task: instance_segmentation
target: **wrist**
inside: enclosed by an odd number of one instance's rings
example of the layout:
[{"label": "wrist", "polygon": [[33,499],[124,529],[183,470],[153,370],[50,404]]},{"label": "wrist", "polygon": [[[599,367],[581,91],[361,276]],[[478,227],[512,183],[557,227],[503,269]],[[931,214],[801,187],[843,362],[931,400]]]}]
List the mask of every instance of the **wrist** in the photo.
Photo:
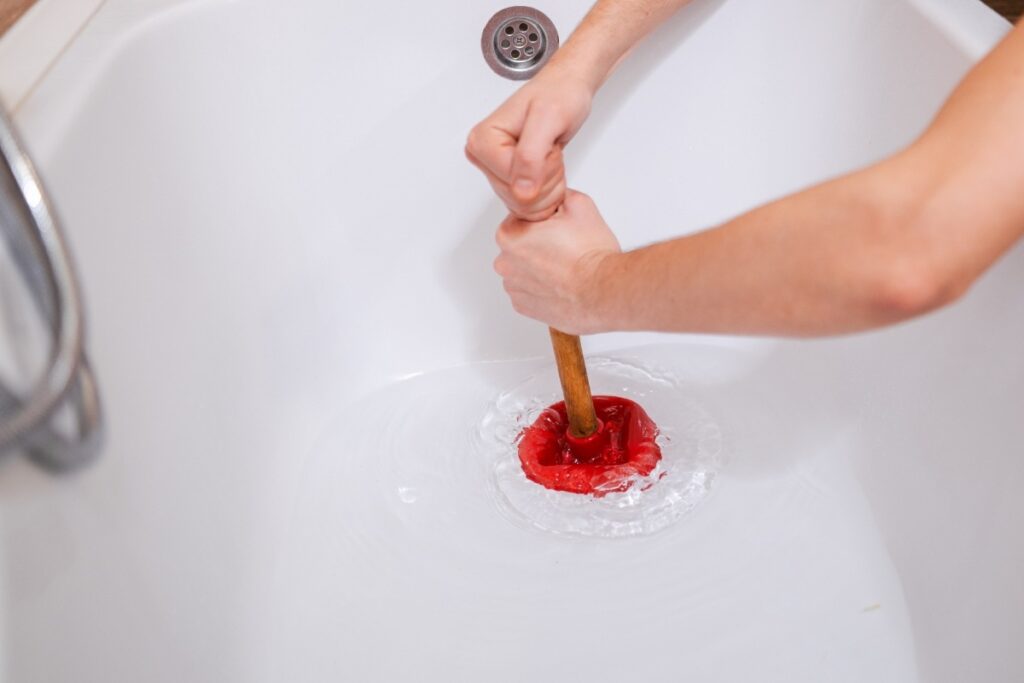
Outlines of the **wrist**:
[{"label": "wrist", "polygon": [[555,53],[540,75],[547,75],[560,79],[566,79],[574,81],[584,86],[592,99],[607,78],[617,59],[609,60],[598,52],[590,49],[578,41],[574,42],[575,36]]},{"label": "wrist", "polygon": [[588,277],[583,279],[586,289],[581,298],[585,312],[585,316],[590,333],[597,333],[628,329],[628,321],[624,315],[628,308],[625,302],[625,293],[624,284],[625,262],[629,255],[621,252],[604,252],[591,255],[588,260]]}]

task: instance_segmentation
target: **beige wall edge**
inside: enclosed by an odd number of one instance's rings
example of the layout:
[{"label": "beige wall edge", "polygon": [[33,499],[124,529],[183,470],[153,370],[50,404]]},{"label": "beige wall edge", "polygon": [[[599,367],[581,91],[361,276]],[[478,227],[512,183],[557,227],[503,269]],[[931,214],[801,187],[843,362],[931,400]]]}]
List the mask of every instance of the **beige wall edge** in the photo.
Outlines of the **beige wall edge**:
[{"label": "beige wall edge", "polygon": [[0,39],[0,100],[8,111],[15,111],[46,71],[78,33],[102,4],[104,0],[38,0]]}]

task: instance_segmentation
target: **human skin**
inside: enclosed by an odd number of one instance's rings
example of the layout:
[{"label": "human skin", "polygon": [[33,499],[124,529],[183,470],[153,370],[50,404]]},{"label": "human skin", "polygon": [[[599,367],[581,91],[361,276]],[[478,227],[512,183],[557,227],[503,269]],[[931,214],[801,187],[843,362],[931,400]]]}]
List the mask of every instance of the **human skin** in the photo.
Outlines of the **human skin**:
[{"label": "human skin", "polygon": [[525,220],[536,221],[550,217],[562,203],[566,190],[562,151],[582,125],[589,114],[593,97],[619,61],[647,34],[688,0],[600,0],[543,69],[470,132],[466,146],[466,157],[483,172],[512,215]]},{"label": "human skin", "polygon": [[1024,25],[1016,27],[958,86],[927,130],[909,146],[879,163],[762,206],[716,228],[624,253],[588,196],[569,191],[549,218],[530,223],[513,214],[503,222],[496,236],[502,251],[494,263],[516,310],[569,333],[582,334],[615,330],[643,330],[807,336],[840,334],[892,324],[933,310],[955,300],[1024,234],[1024,51]]}]

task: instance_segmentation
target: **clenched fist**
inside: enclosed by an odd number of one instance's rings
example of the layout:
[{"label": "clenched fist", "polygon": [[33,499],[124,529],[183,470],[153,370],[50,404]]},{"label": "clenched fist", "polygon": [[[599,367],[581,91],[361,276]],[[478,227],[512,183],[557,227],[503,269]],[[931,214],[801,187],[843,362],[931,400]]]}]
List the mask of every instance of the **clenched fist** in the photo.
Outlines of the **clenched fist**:
[{"label": "clenched fist", "polygon": [[606,224],[591,199],[582,193],[568,190],[560,207],[547,220],[532,223],[510,215],[497,230],[496,239],[501,251],[494,264],[516,311],[570,334],[585,334],[605,331],[610,323],[601,311],[604,266],[621,251],[618,241]]},{"label": "clenched fist", "polygon": [[497,194],[516,218],[531,221],[544,220],[552,215],[563,201],[566,189],[562,150],[579,129],[589,113],[593,96],[593,89],[584,80],[552,70],[550,66],[515,93],[493,113],[470,131],[466,147],[467,158],[485,174]]}]

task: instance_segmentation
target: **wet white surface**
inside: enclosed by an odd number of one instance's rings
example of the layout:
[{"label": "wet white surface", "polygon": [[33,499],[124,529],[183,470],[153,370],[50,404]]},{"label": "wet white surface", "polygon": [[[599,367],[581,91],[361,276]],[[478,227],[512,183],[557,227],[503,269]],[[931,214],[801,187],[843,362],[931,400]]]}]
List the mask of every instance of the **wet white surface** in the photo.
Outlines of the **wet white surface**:
[{"label": "wet white surface", "polygon": [[[342,643],[350,672],[361,680],[427,679],[520,681],[531,678],[611,681],[623,676],[656,679],[673,670],[699,681],[812,680],[824,681],[917,680],[909,618],[898,577],[850,465],[857,438],[841,413],[823,409],[765,420],[773,387],[750,385],[746,400],[732,404],[720,436],[735,449],[731,465],[721,470],[709,495],[654,534],[615,539],[541,530],[515,509],[511,517],[493,488],[493,463],[477,439],[481,409],[494,400],[494,390],[536,371],[537,363],[514,362],[469,366],[423,375],[388,387],[345,408],[313,450],[305,470],[282,568],[280,633],[272,670],[279,678],[304,679],[328,668]],[[586,530],[610,514],[591,498],[557,493],[595,509],[564,508],[563,515],[583,515]],[[685,368],[686,347],[632,351],[633,360],[654,357]],[[814,443],[796,444],[792,435],[811,416],[818,422]],[[680,378],[692,395],[715,401],[715,389]],[[648,397],[652,415],[671,415],[673,407]],[[792,464],[775,472],[781,459]]]},{"label": "wet white surface", "polygon": [[[625,397],[640,404],[657,426],[661,461],[648,475],[633,477],[627,491],[604,491],[599,497],[549,490],[527,479],[522,468],[517,447],[524,428],[533,424],[542,410],[562,399],[556,367],[550,363],[500,393],[488,407],[478,426],[473,447],[487,458],[491,467],[491,480],[497,503],[513,522],[530,524],[553,532],[613,538],[654,533],[681,519],[705,499],[727,458],[722,431],[712,415],[687,392],[686,384],[665,368],[608,357],[590,357],[587,362],[590,383],[593,394]],[[612,488],[618,489],[621,482],[615,481]]]}]

